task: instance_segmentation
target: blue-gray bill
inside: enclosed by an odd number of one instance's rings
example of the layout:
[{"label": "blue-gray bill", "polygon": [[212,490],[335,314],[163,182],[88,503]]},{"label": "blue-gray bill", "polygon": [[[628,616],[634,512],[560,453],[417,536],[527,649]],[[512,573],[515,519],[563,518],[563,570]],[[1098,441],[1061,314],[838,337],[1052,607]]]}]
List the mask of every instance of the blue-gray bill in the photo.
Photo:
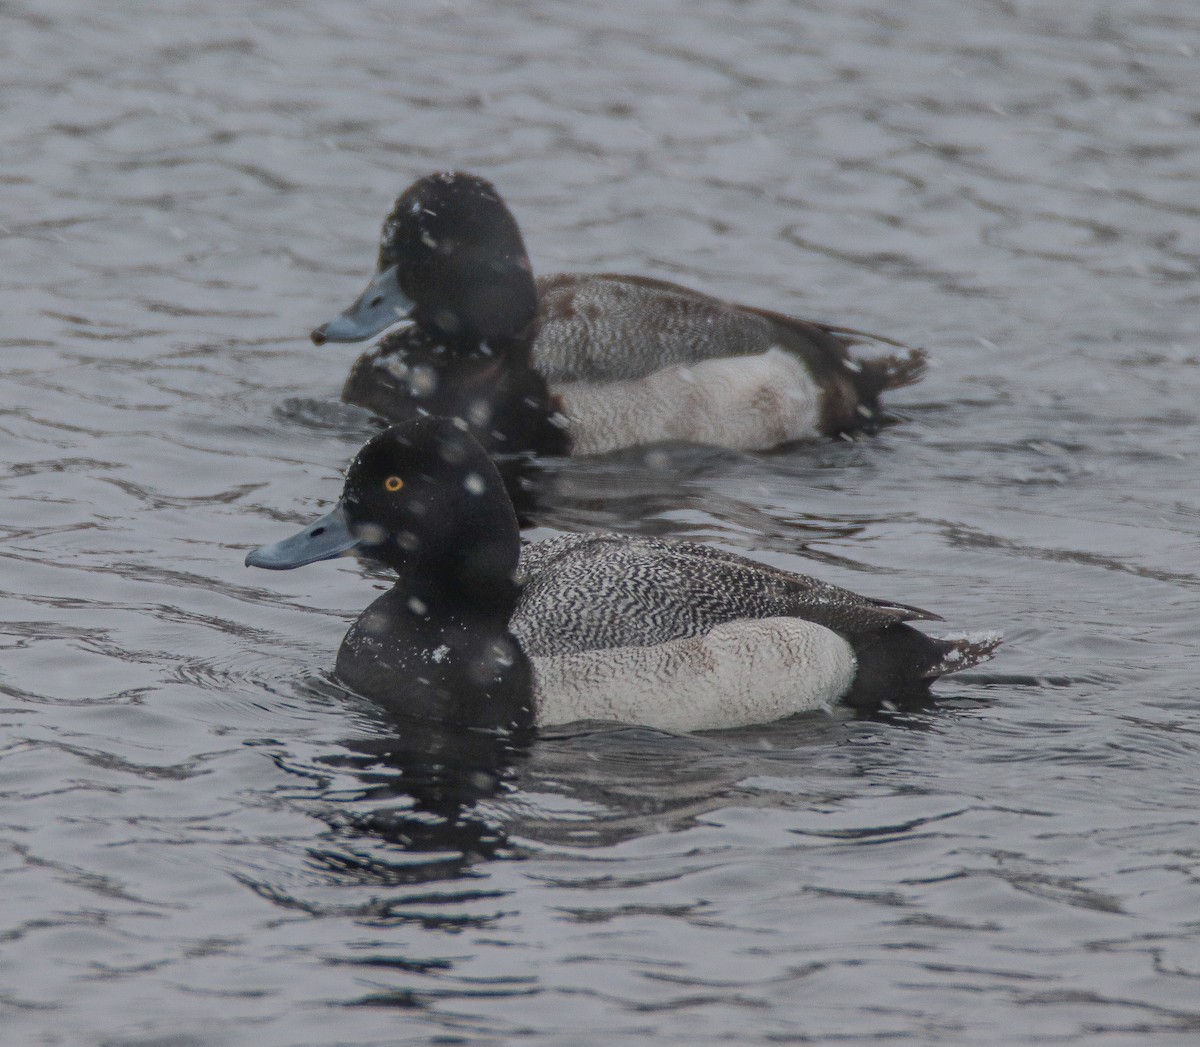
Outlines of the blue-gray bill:
[{"label": "blue-gray bill", "polygon": [[409,317],[415,304],[399,287],[396,266],[377,272],[357,300],[346,310],[330,321],[311,332],[311,340],[319,346],[327,342],[360,342],[372,337],[399,321]]},{"label": "blue-gray bill", "polygon": [[260,547],[250,552],[245,559],[245,565],[274,570],[286,570],[345,555],[360,543],[351,531],[341,500],[330,512],[310,524],[298,533],[273,544]]}]

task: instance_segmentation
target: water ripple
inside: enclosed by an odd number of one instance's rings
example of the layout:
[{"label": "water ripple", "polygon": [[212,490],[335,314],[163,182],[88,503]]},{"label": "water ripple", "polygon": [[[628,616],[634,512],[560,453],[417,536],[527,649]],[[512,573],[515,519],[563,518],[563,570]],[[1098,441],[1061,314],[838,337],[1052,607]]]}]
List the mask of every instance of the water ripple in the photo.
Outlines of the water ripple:
[{"label": "water ripple", "polygon": [[[12,1041],[140,1045],[260,1044],[497,1043],[1097,1042],[1181,1044],[1195,1038],[1200,947],[1195,704],[1197,297],[1196,11],[1182,0],[1135,0],[1116,8],[765,0],[750,4],[413,5],[308,0],[221,12],[192,0],[156,10],[21,0],[6,6],[0,300],[3,309],[0,630],[0,939],[21,950],[4,968],[0,1010]],[[888,401],[897,422],[871,438],[747,455],[684,447],[541,465],[529,476],[531,537],[581,528],[691,537],[944,614],[954,628],[1004,628],[1008,641],[989,668],[943,681],[931,707],[860,721],[840,712],[697,737],[585,723],[500,749],[385,719],[328,677],[343,629],[384,580],[348,562],[266,579],[245,571],[243,553],[331,502],[346,462],[375,423],[337,401],[354,350],[312,349],[305,333],[357,294],[389,201],[415,176],[451,166],[493,177],[518,216],[536,270],[631,270],[928,346],[935,363],[922,383]]]}]

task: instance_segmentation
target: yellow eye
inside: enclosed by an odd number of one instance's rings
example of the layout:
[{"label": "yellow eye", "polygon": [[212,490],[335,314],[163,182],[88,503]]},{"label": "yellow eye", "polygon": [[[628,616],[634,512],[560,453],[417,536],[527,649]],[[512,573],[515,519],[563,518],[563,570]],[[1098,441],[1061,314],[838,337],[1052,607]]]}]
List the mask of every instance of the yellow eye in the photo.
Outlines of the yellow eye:
[{"label": "yellow eye", "polygon": [[389,492],[396,492],[403,488],[404,484],[403,480],[398,476],[393,475],[387,478],[384,483],[385,489]]}]

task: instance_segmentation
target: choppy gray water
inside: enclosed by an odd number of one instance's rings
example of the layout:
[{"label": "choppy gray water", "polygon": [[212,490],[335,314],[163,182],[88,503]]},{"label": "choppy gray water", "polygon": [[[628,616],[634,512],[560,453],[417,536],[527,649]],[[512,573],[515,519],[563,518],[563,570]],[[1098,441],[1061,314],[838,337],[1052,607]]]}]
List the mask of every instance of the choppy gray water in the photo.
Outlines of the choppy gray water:
[{"label": "choppy gray water", "polygon": [[[1200,1027],[1197,412],[1200,395],[1200,19],[1193,0],[1083,3],[826,0],[366,3],[17,0],[0,5],[0,319],[0,1042],[6,1045],[212,1045],[942,1043],[1195,1044]],[[1008,641],[993,664],[942,684],[936,709],[871,721],[817,716],[740,732],[679,738],[632,728],[562,730],[459,784],[480,799],[453,822],[421,792],[426,766],[459,758],[444,740],[397,736],[325,677],[346,624],[382,582],[348,561],[270,577],[242,567],[242,555],[328,503],[365,428],[335,404],[353,349],[309,346],[305,333],[359,291],[386,206],[413,177],[448,166],[492,177],[519,217],[537,270],[620,268],[675,279],[748,302],[884,332],[929,347],[939,363],[923,384],[891,399],[904,422],[873,439],[752,456],[693,450],[647,468],[638,454],[551,467],[543,509],[548,528],[610,528],[709,539],[865,592],[938,609],[954,628],[1002,628]]]}]

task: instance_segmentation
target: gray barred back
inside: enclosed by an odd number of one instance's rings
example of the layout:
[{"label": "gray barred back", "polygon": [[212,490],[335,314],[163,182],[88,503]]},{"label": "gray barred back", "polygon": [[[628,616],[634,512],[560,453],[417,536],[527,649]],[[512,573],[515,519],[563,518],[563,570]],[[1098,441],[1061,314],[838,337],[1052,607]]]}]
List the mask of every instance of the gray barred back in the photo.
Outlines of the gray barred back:
[{"label": "gray barred back", "polygon": [[794,574],[707,546],[652,538],[583,534],[569,535],[523,547],[520,564],[525,585],[511,620],[511,630],[529,656],[561,655],[589,650],[651,645],[703,634],[717,625],[739,619],[794,617],[811,621],[851,638],[909,620],[939,620],[937,615],[904,605],[874,600],[806,576]]},{"label": "gray barred back", "polygon": [[600,274],[566,274],[538,278],[539,327],[532,354],[532,365],[552,384],[570,381],[606,382],[641,378],[671,365],[694,363],[713,358],[762,354],[779,342],[774,324],[764,317],[679,286],[646,278]]}]

